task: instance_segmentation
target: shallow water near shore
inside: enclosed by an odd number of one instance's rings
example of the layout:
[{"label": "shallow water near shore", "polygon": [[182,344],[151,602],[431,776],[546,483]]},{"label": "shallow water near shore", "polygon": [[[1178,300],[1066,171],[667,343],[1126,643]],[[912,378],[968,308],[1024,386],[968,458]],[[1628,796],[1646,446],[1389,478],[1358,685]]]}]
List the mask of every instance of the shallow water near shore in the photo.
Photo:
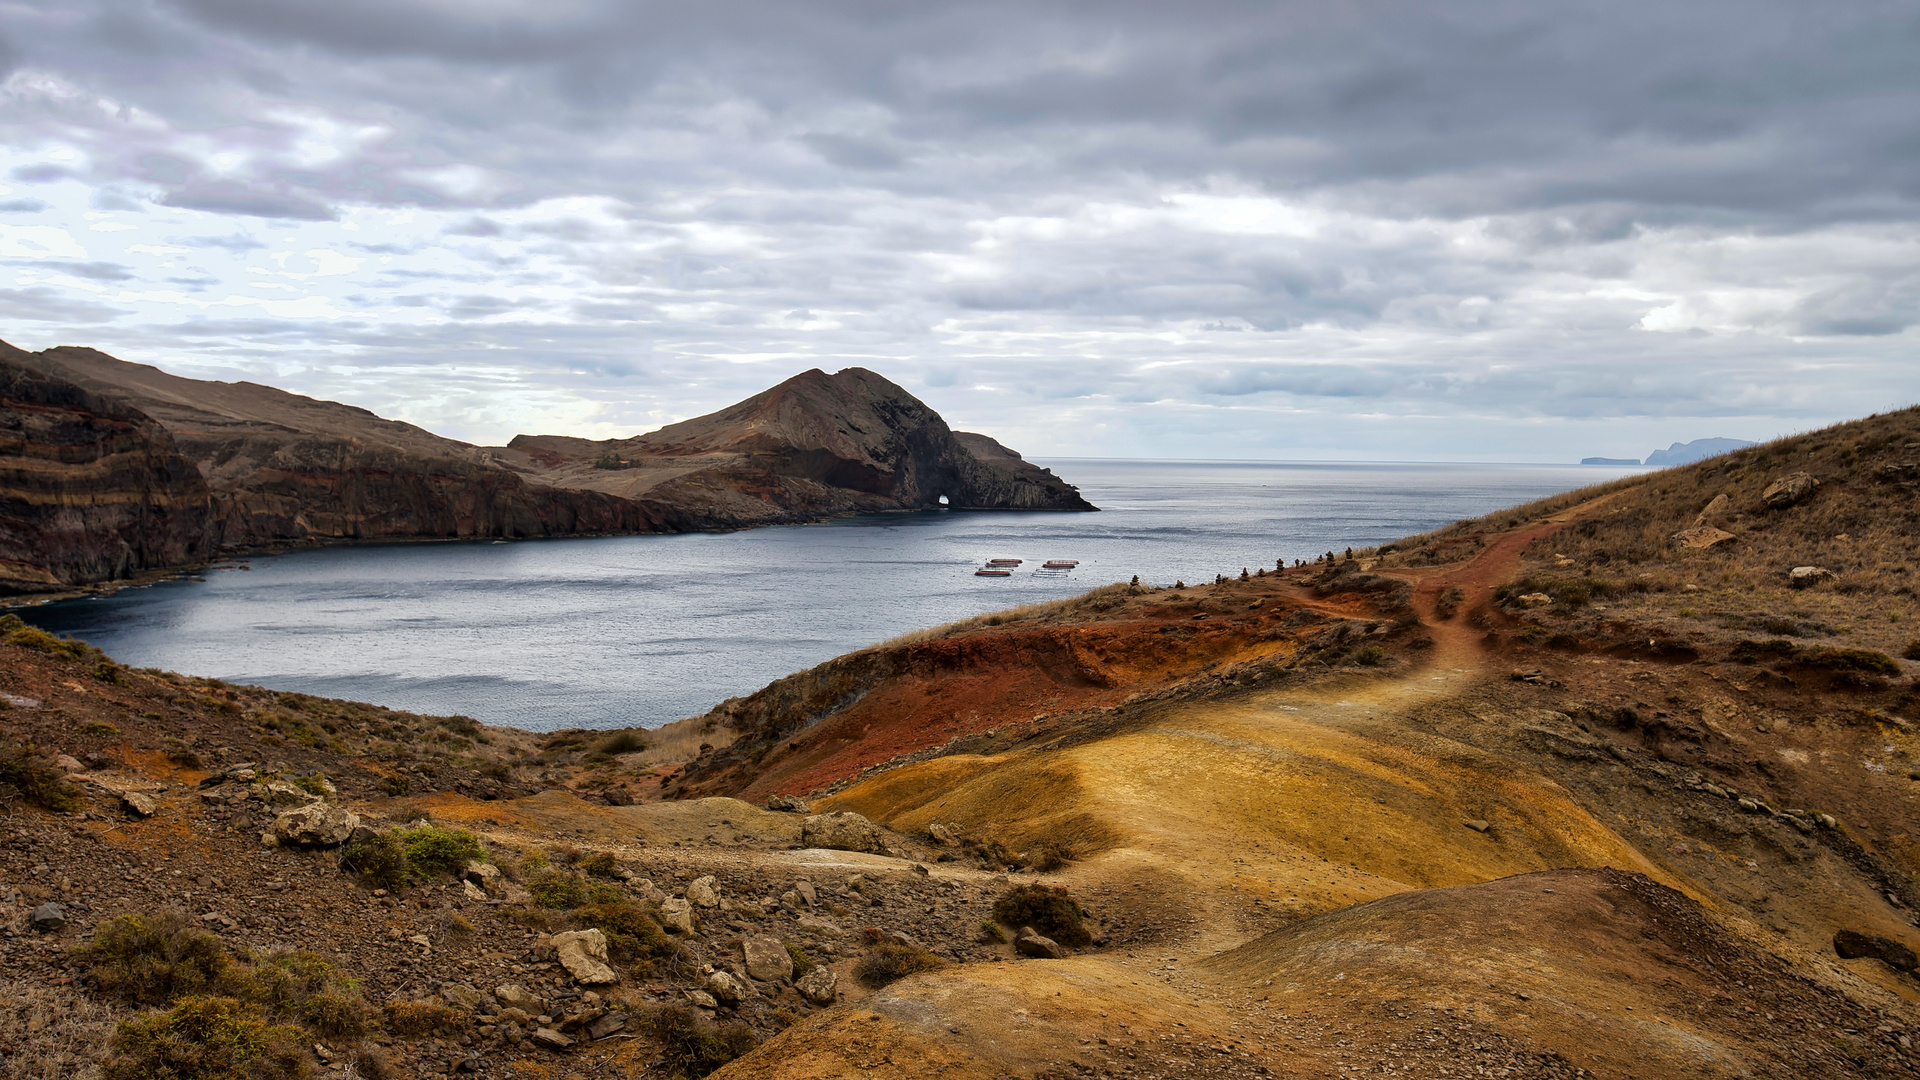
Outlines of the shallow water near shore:
[{"label": "shallow water near shore", "polygon": [[[822,524],[717,534],[333,547],[252,559],[188,579],[20,610],[30,623],[90,640],[124,663],[535,729],[656,725],[698,713],[786,674],[906,632],[1019,604],[1062,598],[1137,574],[1143,582],[1198,581],[1353,546],[1372,546],[1457,520],[1640,470],[1550,465],[1173,462],[1054,459],[1045,462],[1103,509],[1099,514],[937,511],[845,518]],[[1028,560],[1011,578],[977,578],[972,571],[994,556]],[[1080,560],[1072,574],[1055,577],[1033,573],[1048,558]]]}]

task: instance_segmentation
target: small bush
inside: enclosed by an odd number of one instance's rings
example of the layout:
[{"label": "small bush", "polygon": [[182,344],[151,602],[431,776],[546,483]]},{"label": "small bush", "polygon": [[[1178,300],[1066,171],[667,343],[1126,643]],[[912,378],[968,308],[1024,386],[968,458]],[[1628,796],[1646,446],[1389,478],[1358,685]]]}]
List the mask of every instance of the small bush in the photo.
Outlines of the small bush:
[{"label": "small bush", "polygon": [[1877,651],[1857,648],[1814,647],[1805,650],[1798,656],[1798,662],[1806,666],[1831,670],[1890,676],[1898,676],[1901,672],[1899,665],[1893,658]]},{"label": "small bush", "polygon": [[639,958],[661,956],[673,951],[673,945],[662,929],[643,908],[624,899],[613,903],[591,903],[578,907],[572,915],[582,928],[600,929],[607,939],[609,958],[628,963]]},{"label": "small bush", "polygon": [[5,740],[0,742],[0,786],[13,788],[27,803],[46,810],[61,812],[73,810],[77,805],[78,791],[65,782],[64,773],[39,751],[33,744]]},{"label": "small bush", "polygon": [[1759,664],[1768,660],[1779,659],[1791,657],[1799,651],[1799,647],[1792,642],[1784,639],[1772,639],[1762,642],[1743,640],[1736,642],[1729,654],[1729,659],[1734,662],[1749,664]]},{"label": "small bush", "polygon": [[78,659],[87,655],[88,647],[83,641],[62,638],[36,627],[24,626],[8,633],[4,640],[6,644],[32,649],[52,655]]},{"label": "small bush", "polygon": [[125,680],[120,666],[112,661],[103,659],[96,664],[92,673],[94,678],[100,681],[116,685],[125,685]]},{"label": "small bush", "polygon": [[350,844],[343,849],[340,860],[341,869],[359,875],[369,886],[395,891],[405,887],[410,879],[408,860],[402,842],[393,832],[383,832],[363,842]]},{"label": "small bush", "polygon": [[1364,666],[1376,666],[1384,661],[1386,655],[1382,647],[1371,645],[1360,648],[1354,655],[1355,662]]},{"label": "small bush", "polygon": [[422,825],[401,832],[400,837],[408,862],[413,869],[427,877],[450,875],[465,867],[468,862],[484,860],[485,854],[476,836],[464,830],[443,828],[431,825]]},{"label": "small bush", "polygon": [[556,909],[568,909],[580,906],[585,900],[585,882],[579,875],[571,872],[550,868],[535,873],[527,882],[527,887],[535,902],[544,907]]},{"label": "small bush", "polygon": [[374,1025],[373,1011],[360,995],[356,983],[341,973],[333,964],[311,951],[279,951],[256,961],[241,982],[241,996],[262,1005],[271,1017],[298,1021],[317,1035],[330,1039],[356,1039],[368,1033]]},{"label": "small bush", "polygon": [[786,940],[783,944],[793,963],[793,977],[796,981],[817,965],[799,944]]},{"label": "small bush", "polygon": [[75,955],[90,967],[90,979],[104,993],[142,1005],[167,1005],[188,995],[204,995],[226,987],[233,967],[217,937],[192,925],[184,914],[171,911],[149,916],[130,914],[113,917],[99,926],[91,942],[75,950]]},{"label": "small bush", "polygon": [[631,730],[622,730],[614,734],[596,747],[597,752],[612,756],[641,752],[647,749],[649,744],[639,732]]},{"label": "small bush", "polygon": [[1009,940],[1007,934],[998,924],[991,920],[982,920],[979,925],[978,940],[984,943],[1004,943]]},{"label": "small bush", "polygon": [[103,1069],[105,1080],[298,1080],[311,1075],[303,1031],[290,1025],[269,1025],[258,1008],[227,997],[195,996],[182,1000],[169,1011],[132,1018],[120,1024],[111,1042],[112,1056]]},{"label": "small bush", "polygon": [[103,736],[118,734],[120,729],[113,724],[99,721],[91,721],[80,724],[76,730],[81,735]]},{"label": "small bush", "polygon": [[863,985],[876,989],[910,975],[935,969],[945,964],[944,960],[924,948],[884,939],[874,945],[855,966],[854,973]]},{"label": "small bush", "polygon": [[1902,658],[1910,660],[1920,660],[1920,639],[1916,639],[1908,644],[1902,654]]},{"label": "small bush", "polygon": [[1032,856],[1032,866],[1037,872],[1052,873],[1063,869],[1080,858],[1080,851],[1070,844],[1053,840],[1047,840],[1039,844]]},{"label": "small bush", "polygon": [[382,787],[386,794],[396,798],[406,795],[410,789],[410,778],[400,774],[388,775],[382,779]]},{"label": "small bush", "polygon": [[1082,924],[1083,910],[1064,888],[1035,885],[1017,885],[994,903],[993,912],[995,921],[1005,927],[1030,927],[1042,935],[1066,946],[1083,946],[1091,943],[1091,935]]},{"label": "small bush", "polygon": [[610,879],[618,868],[617,862],[612,854],[607,852],[597,852],[581,859],[578,865],[579,869],[590,877]]},{"label": "small bush", "polygon": [[664,1066],[671,1076],[689,1079],[703,1077],[752,1050],[758,1041],[750,1028],[738,1020],[718,1025],[707,1022],[683,1005],[659,1005],[643,1011],[639,1017],[639,1027],[661,1045]]},{"label": "small bush", "polygon": [[316,797],[325,797],[328,793],[328,780],[324,773],[317,772],[309,775],[292,778],[290,782],[297,788]]},{"label": "small bush", "polygon": [[410,1038],[424,1037],[440,1030],[452,1030],[465,1022],[467,1014],[433,1001],[394,1001],[384,1007],[386,1027],[395,1034]]}]

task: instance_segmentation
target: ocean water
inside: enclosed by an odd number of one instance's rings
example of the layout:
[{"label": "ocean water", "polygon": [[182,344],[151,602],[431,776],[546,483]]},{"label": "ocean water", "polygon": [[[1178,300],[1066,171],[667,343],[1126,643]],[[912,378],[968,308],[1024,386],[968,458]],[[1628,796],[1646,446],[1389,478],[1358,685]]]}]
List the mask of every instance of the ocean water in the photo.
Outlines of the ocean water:
[{"label": "ocean water", "polygon": [[[1103,509],[1096,514],[942,510],[856,517],[815,525],[716,534],[332,547],[250,559],[204,576],[20,610],[31,623],[90,640],[124,663],[541,730],[659,724],[695,714],[789,673],[902,633],[1023,603],[1059,598],[1136,575],[1148,583],[1192,582],[1352,546],[1368,546],[1636,470],[1548,465],[1172,462],[1057,459],[1045,462]],[[975,578],[973,570],[994,556],[1029,560],[1010,579]],[[1034,568],[1049,558],[1080,560],[1064,577],[1036,574]]]}]

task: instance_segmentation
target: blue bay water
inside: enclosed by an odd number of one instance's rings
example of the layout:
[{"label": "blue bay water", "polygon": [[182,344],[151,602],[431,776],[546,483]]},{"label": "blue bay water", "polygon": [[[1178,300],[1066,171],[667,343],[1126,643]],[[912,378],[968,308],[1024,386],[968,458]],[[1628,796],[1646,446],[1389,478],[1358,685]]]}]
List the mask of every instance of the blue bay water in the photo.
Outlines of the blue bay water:
[{"label": "blue bay water", "polygon": [[[1368,546],[1636,470],[1547,465],[1170,462],[1055,459],[1046,462],[1104,510],[1091,514],[949,511],[853,517],[816,525],[713,534],[480,543],[422,543],[321,548],[247,560],[250,571],[231,569],[21,611],[32,623],[87,639],[125,663],[529,728],[653,726],[697,713],[794,671],[906,632],[1023,603],[1059,598],[1136,575],[1146,582],[1197,581],[1352,546]],[[1011,579],[977,578],[972,571],[993,556],[1029,560]],[[1048,558],[1077,559],[1080,567],[1064,578],[1035,575],[1032,568]]]}]

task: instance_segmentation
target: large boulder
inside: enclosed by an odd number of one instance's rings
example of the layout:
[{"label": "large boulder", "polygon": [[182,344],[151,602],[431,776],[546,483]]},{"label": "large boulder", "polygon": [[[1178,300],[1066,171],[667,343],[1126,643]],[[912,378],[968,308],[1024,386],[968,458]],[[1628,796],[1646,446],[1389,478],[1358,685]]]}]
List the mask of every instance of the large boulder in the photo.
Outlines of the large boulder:
[{"label": "large boulder", "polygon": [[837,976],[832,970],[824,966],[815,966],[799,979],[796,985],[797,991],[809,1002],[818,1006],[832,1005],[837,999]]},{"label": "large boulder", "polygon": [[360,825],[359,816],[330,803],[316,802],[281,813],[275,820],[272,831],[275,839],[282,845],[319,847],[336,846],[346,841]]},{"label": "large boulder", "polygon": [[772,982],[791,979],[794,965],[791,955],[782,942],[770,937],[751,937],[742,941],[744,965],[750,977],[763,982]]},{"label": "large boulder", "polygon": [[1734,534],[1721,529],[1705,525],[1696,525],[1673,534],[1671,539],[1677,546],[1697,550],[1707,549],[1736,539]]},{"label": "large boulder", "polygon": [[1775,480],[1762,493],[1762,501],[1770,507],[1778,509],[1788,507],[1805,500],[1818,487],[1818,481],[1806,472],[1794,472]]},{"label": "large boulder", "polygon": [[493,995],[503,1008],[516,1008],[532,1016],[542,1015],[547,1009],[545,1001],[529,991],[522,984],[510,983],[497,986]]},{"label": "large boulder", "polygon": [[704,989],[720,1002],[728,1004],[736,1004],[753,995],[752,989],[743,981],[728,971],[717,970],[708,975]]},{"label": "large boulder", "polygon": [[552,943],[559,961],[577,983],[584,985],[602,985],[617,982],[619,978],[607,964],[607,943],[604,933],[596,928],[555,934]]},{"label": "large boulder", "polygon": [[696,908],[709,909],[718,908],[720,901],[716,877],[706,875],[695,879],[687,886],[685,896]]},{"label": "large boulder", "polygon": [[1022,927],[1013,942],[1015,950],[1019,955],[1036,958],[1063,959],[1067,956],[1066,950],[1051,939],[1039,934],[1030,927]]},{"label": "large boulder", "polygon": [[887,851],[879,827],[862,815],[849,811],[812,815],[804,819],[801,839],[803,847],[883,854]]},{"label": "large boulder", "polygon": [[1834,572],[1827,568],[1809,565],[1792,568],[1789,573],[1789,585],[1797,589],[1808,588],[1832,579],[1836,576]]},{"label": "large boulder", "polygon": [[1710,525],[1732,514],[1732,502],[1728,494],[1722,493],[1714,497],[1701,512],[1697,515],[1692,524],[1696,526]]},{"label": "large boulder", "polygon": [[779,812],[806,813],[808,809],[807,803],[801,798],[783,795],[773,795],[768,798],[766,806],[769,811]]},{"label": "large boulder", "polygon": [[660,903],[662,927],[671,932],[686,935],[694,934],[695,926],[692,903],[684,898],[670,898]]}]

